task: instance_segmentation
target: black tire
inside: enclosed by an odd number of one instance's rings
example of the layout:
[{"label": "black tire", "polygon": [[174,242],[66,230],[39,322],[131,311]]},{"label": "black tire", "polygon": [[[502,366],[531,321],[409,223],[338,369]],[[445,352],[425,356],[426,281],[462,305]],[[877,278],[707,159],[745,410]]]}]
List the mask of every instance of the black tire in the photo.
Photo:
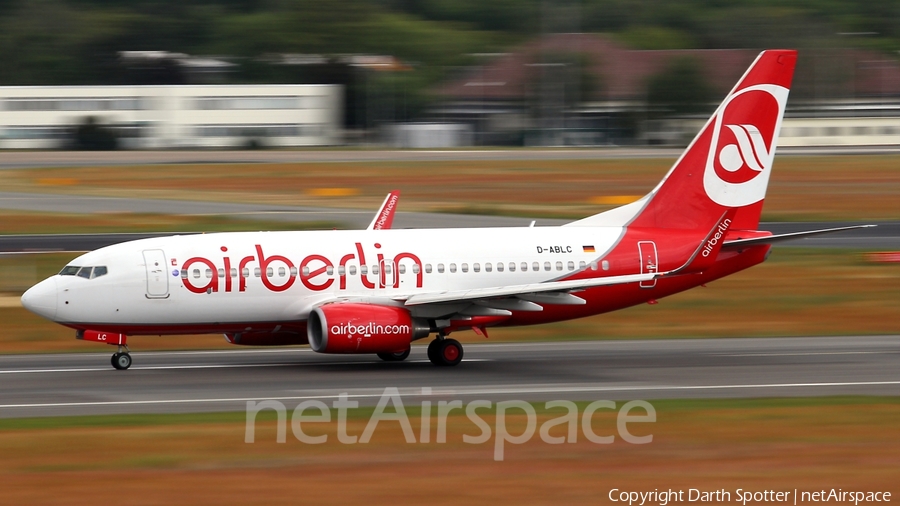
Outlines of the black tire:
[{"label": "black tire", "polygon": [[439,365],[446,366],[456,366],[462,361],[463,355],[463,349],[460,343],[453,339],[445,339],[440,342],[440,344],[436,351],[436,357]]},{"label": "black tire", "polygon": [[110,361],[112,366],[116,369],[119,369],[118,364],[119,353],[114,353],[111,357]]},{"label": "black tire", "polygon": [[132,365],[132,360],[129,353],[115,353],[111,359],[113,367],[118,370],[126,370]]},{"label": "black tire", "polygon": [[427,350],[427,354],[428,358],[432,363],[436,365],[440,365],[437,356],[437,351],[440,342],[437,338],[428,344]]},{"label": "black tire", "polygon": [[385,361],[391,362],[402,361],[406,359],[410,354],[410,349],[408,348],[401,352],[397,352],[377,353],[377,356],[381,359]]}]

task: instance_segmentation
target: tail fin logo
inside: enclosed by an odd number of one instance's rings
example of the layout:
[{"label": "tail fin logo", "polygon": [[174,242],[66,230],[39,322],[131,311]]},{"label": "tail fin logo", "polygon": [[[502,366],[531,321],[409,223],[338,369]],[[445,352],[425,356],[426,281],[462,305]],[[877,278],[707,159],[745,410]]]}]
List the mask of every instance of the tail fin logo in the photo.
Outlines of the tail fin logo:
[{"label": "tail fin logo", "polygon": [[750,180],[764,170],[763,164],[769,157],[769,150],[766,146],[762,135],[757,127],[749,125],[724,125],[730,130],[737,140],[737,144],[728,144],[719,151],[719,162],[723,169],[731,173],[735,173],[745,166],[758,174],[751,174]]},{"label": "tail fin logo", "polygon": [[777,85],[763,84],[745,88],[728,97],[716,113],[713,124],[713,132],[704,175],[704,187],[711,200],[725,207],[739,207],[756,203],[764,198],[784,109],[788,94],[788,89]]}]

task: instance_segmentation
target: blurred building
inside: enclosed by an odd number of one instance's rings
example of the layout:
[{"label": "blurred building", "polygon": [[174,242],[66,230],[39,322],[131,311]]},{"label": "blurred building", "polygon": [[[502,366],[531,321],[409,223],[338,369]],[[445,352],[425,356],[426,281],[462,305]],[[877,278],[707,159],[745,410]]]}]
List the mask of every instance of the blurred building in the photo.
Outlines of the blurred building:
[{"label": "blurred building", "polygon": [[75,147],[78,132],[88,128],[99,130],[116,139],[118,147],[131,149],[182,148],[282,147],[334,145],[341,142],[343,93],[340,85],[162,85],[149,86],[0,87],[0,149],[49,149]]},{"label": "blurred building", "polygon": [[[545,35],[502,54],[488,55],[484,64],[466,69],[434,91],[443,101],[430,112],[435,120],[469,124],[476,144],[590,145],[634,143],[653,144],[686,144],[758,54],[758,50],[631,50],[607,35],[569,33]],[[782,137],[782,145],[837,145],[900,144],[900,63],[875,51],[845,49],[801,51]],[[696,73],[694,82],[665,81],[674,65],[687,61]],[[703,92],[692,97],[701,104],[662,103],[654,101],[659,95],[687,101],[684,88],[701,87]],[[685,112],[684,105],[692,105],[693,112]],[[662,90],[652,88],[662,80]]]}]

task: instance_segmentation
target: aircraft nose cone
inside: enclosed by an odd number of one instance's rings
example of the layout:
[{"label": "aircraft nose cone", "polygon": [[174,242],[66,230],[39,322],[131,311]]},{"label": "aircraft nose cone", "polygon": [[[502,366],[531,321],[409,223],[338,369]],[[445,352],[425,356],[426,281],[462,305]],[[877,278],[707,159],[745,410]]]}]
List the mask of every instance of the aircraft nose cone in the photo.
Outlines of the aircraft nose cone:
[{"label": "aircraft nose cone", "polygon": [[23,306],[30,311],[51,320],[55,318],[57,311],[57,283],[55,278],[48,278],[35,285],[29,289],[22,295],[21,300]]}]

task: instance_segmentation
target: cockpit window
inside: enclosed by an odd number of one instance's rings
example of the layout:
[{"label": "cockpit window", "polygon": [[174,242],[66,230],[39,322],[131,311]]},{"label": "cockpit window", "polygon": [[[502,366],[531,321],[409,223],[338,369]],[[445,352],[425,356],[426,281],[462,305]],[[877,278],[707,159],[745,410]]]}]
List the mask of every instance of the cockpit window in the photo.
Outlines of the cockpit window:
[{"label": "cockpit window", "polygon": [[98,266],[94,267],[88,266],[83,267],[77,266],[65,266],[59,273],[59,275],[66,276],[76,276],[88,279],[92,279],[106,275],[108,271],[106,266]]}]

